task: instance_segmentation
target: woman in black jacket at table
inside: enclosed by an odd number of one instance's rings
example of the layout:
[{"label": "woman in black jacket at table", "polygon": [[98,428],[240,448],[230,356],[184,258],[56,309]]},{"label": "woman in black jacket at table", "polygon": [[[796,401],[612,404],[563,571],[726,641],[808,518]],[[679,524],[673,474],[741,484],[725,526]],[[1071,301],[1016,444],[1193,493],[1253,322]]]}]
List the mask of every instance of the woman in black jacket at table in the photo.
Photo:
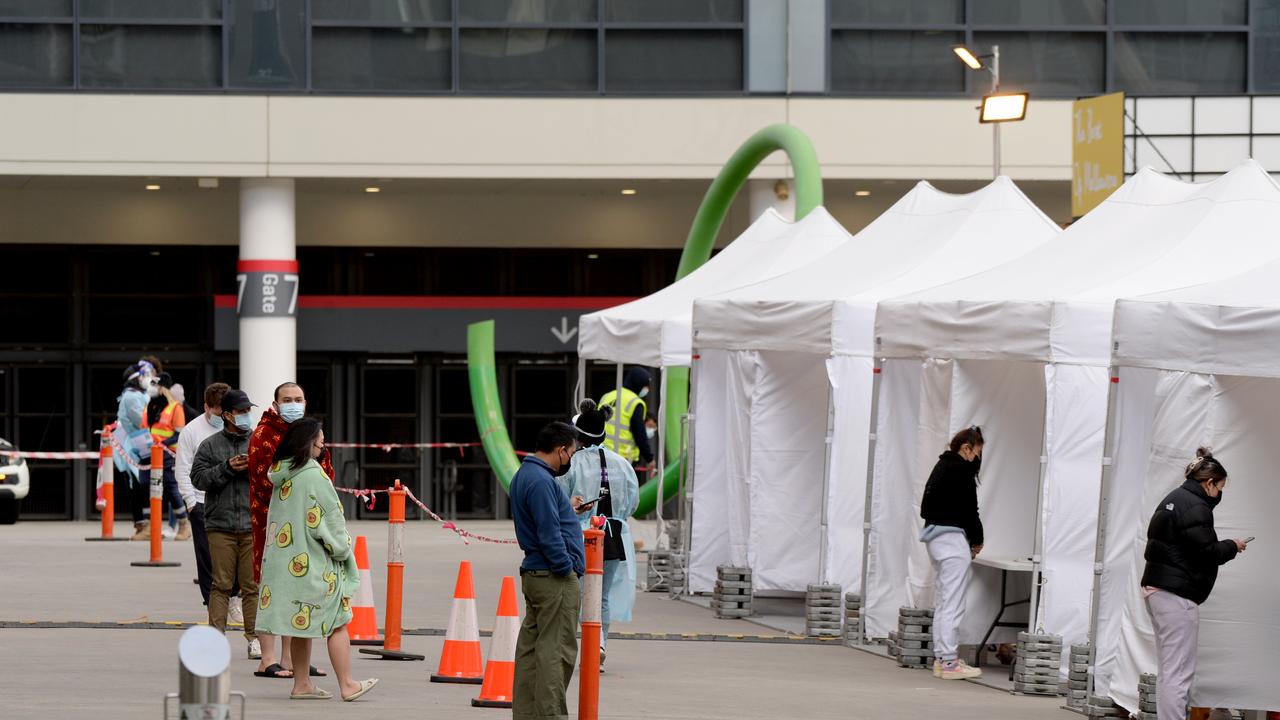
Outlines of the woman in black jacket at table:
[{"label": "woman in black jacket at table", "polygon": [[919,539],[926,544],[936,577],[936,598],[933,628],[935,656],[934,675],[943,679],[962,679],[980,677],[982,673],[958,658],[958,629],[963,615],[972,559],[982,550],[984,539],[977,498],[977,486],[984,440],[980,427],[972,426],[954,435],[947,451],[941,455],[927,482],[921,502],[921,515],[925,525]]}]

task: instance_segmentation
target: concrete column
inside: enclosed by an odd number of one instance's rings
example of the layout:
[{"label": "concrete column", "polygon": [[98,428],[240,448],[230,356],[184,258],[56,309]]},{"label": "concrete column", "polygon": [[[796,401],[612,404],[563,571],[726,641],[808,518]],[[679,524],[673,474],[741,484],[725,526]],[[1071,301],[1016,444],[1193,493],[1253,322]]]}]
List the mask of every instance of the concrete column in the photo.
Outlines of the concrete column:
[{"label": "concrete column", "polygon": [[296,380],[298,265],[296,259],[295,218],[295,188],[293,179],[246,179],[240,182],[240,250],[237,274],[239,289],[237,308],[239,320],[239,370],[240,386],[259,407],[254,412],[255,420],[272,400],[272,390],[284,381]]},{"label": "concrete column", "polygon": [[[747,182],[746,188],[749,204],[750,222],[754,222],[763,213],[769,208],[773,208],[788,220],[794,219],[795,209],[795,197],[794,184],[788,180],[766,179],[752,179]],[[779,198],[779,182],[785,194],[786,198]]]}]

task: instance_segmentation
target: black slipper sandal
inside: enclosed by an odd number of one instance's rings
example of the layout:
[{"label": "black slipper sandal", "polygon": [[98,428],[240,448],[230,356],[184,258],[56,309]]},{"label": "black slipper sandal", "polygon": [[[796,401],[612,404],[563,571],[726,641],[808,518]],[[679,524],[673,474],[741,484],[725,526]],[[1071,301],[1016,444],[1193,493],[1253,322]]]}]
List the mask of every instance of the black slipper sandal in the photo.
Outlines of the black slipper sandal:
[{"label": "black slipper sandal", "polygon": [[329,675],[318,668],[312,664],[309,673],[311,677],[326,677]]},{"label": "black slipper sandal", "polygon": [[292,679],[293,675],[292,671],[285,668],[278,663],[273,663],[264,670],[254,672],[254,676],[259,677],[287,679]]}]

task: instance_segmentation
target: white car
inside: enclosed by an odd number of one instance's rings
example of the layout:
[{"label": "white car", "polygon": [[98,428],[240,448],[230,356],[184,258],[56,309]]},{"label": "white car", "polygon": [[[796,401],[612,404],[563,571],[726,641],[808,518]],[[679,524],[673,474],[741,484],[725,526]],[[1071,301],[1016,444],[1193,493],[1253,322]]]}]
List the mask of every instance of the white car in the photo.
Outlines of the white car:
[{"label": "white car", "polygon": [[6,450],[16,450],[15,446],[0,438],[0,524],[14,524],[18,519],[21,501],[27,496],[30,487],[29,468],[24,458],[5,454]]}]

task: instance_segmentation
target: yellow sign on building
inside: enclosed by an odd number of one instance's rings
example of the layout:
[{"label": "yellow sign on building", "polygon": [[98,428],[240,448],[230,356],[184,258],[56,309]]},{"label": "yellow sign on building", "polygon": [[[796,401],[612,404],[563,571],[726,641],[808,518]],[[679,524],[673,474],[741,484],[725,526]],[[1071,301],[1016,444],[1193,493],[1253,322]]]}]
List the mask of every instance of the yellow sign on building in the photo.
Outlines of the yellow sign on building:
[{"label": "yellow sign on building", "polygon": [[1072,187],[1072,213],[1074,217],[1081,217],[1106,199],[1124,180],[1123,166],[1124,140],[1124,94],[1119,92],[1073,102],[1072,144],[1073,154]]}]

